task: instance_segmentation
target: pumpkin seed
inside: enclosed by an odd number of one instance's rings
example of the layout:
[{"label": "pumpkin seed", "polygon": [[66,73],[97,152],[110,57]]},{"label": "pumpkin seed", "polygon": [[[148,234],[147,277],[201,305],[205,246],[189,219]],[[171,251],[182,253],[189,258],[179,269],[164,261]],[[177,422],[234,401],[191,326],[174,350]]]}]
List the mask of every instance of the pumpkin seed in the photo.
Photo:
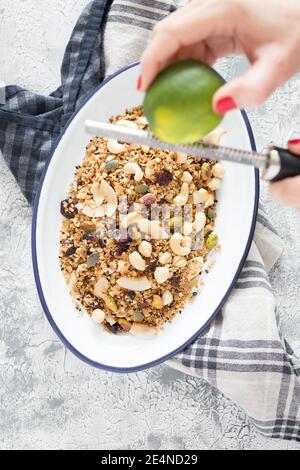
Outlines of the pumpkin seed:
[{"label": "pumpkin seed", "polygon": [[113,297],[109,295],[108,295],[104,297],[105,306],[106,305],[108,309],[115,313],[119,312],[118,311],[118,307]]},{"label": "pumpkin seed", "polygon": [[138,194],[145,194],[149,193],[149,187],[147,186],[148,185],[143,184],[135,186],[135,192]]},{"label": "pumpkin seed", "polygon": [[134,322],[143,322],[144,320],[144,318],[140,310],[139,309],[135,309],[133,313],[133,318]]},{"label": "pumpkin seed", "polygon": [[90,254],[87,259],[87,267],[90,268],[94,267],[96,265],[99,260],[99,255],[96,251],[95,253]]},{"label": "pumpkin seed", "polygon": [[112,160],[106,163],[104,167],[105,171],[108,172],[114,171],[118,166],[119,164],[118,160],[114,159],[115,160]]},{"label": "pumpkin seed", "polygon": [[217,236],[216,232],[212,232],[208,237],[206,240],[205,244],[207,249],[210,250],[211,250],[216,247],[216,246],[218,243],[218,234]]}]

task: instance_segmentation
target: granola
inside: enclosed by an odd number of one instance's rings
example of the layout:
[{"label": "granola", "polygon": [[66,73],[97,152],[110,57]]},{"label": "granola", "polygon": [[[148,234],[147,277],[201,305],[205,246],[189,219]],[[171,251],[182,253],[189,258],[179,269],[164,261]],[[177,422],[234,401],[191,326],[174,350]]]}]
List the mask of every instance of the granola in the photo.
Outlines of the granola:
[{"label": "granola", "polygon": [[[156,334],[165,322],[169,322],[183,309],[186,302],[193,301],[201,285],[201,275],[207,268],[207,256],[213,250],[218,249],[218,237],[214,229],[217,203],[215,190],[219,188],[224,172],[223,166],[215,161],[196,160],[185,154],[118,142],[112,139],[92,138],[86,148],[86,153],[82,165],[78,166],[68,196],[61,204],[62,223],[60,242],[60,264],[71,294],[78,310],[87,312],[96,323],[103,325],[110,333]],[[140,106],[112,118],[111,122],[130,127],[148,128]],[[223,133],[219,131],[214,135],[207,136],[209,140],[216,142]]]}]

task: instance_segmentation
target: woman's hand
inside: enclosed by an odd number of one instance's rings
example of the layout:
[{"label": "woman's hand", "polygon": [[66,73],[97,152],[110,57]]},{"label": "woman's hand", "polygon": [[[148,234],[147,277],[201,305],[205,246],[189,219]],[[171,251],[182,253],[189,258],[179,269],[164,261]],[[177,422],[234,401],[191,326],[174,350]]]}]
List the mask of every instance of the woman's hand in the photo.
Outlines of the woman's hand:
[{"label": "woman's hand", "polygon": [[[293,207],[300,211],[300,176],[293,177],[287,178],[281,181],[270,184],[270,193],[273,199],[278,201],[282,203]],[[289,141],[288,147],[290,151],[300,156],[300,139],[299,139]]]},{"label": "woman's hand", "polygon": [[213,102],[216,112],[223,114],[235,108],[252,107],[260,105],[275,89],[289,79],[300,67],[300,0],[193,0],[191,3],[175,12],[157,24],[154,29],[154,37],[142,56],[142,75],[139,81],[139,88],[145,91],[160,70],[170,63],[185,58],[195,58],[210,64],[214,63],[217,58],[227,55],[244,53],[248,58],[252,66],[244,75],[225,85],[215,93]]}]

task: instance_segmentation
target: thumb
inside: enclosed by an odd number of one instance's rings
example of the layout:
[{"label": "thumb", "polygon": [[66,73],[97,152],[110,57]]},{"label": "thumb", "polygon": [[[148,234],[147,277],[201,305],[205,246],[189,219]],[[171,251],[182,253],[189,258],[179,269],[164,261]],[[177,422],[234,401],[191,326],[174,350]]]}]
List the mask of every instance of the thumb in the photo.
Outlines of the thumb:
[{"label": "thumb", "polygon": [[222,115],[231,110],[237,108],[256,107],[263,103],[269,96],[281,83],[278,70],[274,70],[274,63],[261,59],[254,63],[246,73],[221,87],[215,94],[213,101],[213,106],[216,112]]}]

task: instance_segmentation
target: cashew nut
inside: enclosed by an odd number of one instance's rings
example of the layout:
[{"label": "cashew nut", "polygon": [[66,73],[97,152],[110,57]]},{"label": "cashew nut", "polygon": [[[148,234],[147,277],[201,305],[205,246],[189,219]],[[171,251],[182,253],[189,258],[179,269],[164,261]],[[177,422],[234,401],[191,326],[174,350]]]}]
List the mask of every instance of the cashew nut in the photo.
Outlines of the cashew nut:
[{"label": "cashew nut", "polygon": [[131,265],[136,269],[140,271],[144,271],[146,267],[146,263],[145,261],[140,254],[136,251],[135,251],[131,253],[128,258]]},{"label": "cashew nut", "polygon": [[141,232],[145,233],[145,234],[150,236],[153,239],[167,239],[168,237],[168,233],[161,227],[160,222],[159,220],[154,220],[142,219],[138,221],[138,226]]},{"label": "cashew nut", "polygon": [[187,154],[182,152],[177,152],[176,157],[176,161],[178,164],[182,164],[186,163],[187,159]]},{"label": "cashew nut", "polygon": [[209,192],[203,188],[202,188],[193,193],[193,201],[195,205],[203,203],[206,203],[209,197]]},{"label": "cashew nut", "polygon": [[216,177],[214,177],[209,181],[208,185],[207,185],[210,190],[214,191],[220,188],[221,183],[221,179]]},{"label": "cashew nut", "polygon": [[140,213],[135,211],[127,214],[123,217],[121,219],[121,224],[123,228],[127,228],[132,224],[137,223],[142,217]]},{"label": "cashew nut", "polygon": [[218,145],[220,143],[221,139],[227,132],[228,131],[222,128],[217,128],[205,136],[202,140],[203,143],[214,145]]},{"label": "cashew nut", "polygon": [[103,310],[99,309],[95,309],[92,314],[92,319],[98,324],[104,323],[103,322],[105,318],[105,314]]},{"label": "cashew nut", "polygon": [[197,233],[202,231],[205,225],[206,221],[206,217],[204,212],[198,212],[195,214],[194,225],[195,230]]},{"label": "cashew nut", "polygon": [[182,179],[183,182],[187,183],[191,183],[193,179],[193,177],[188,171],[184,171],[181,179]]},{"label": "cashew nut", "polygon": [[162,265],[170,263],[172,259],[172,257],[171,253],[168,252],[164,252],[166,253],[162,253],[159,257],[159,261],[161,265],[162,263]]},{"label": "cashew nut", "polygon": [[137,163],[133,162],[128,162],[124,167],[124,173],[127,174],[133,174],[134,176],[134,180],[138,182],[142,180],[144,175],[142,170],[140,166]]},{"label": "cashew nut", "polygon": [[199,256],[194,258],[188,262],[188,279],[190,279],[198,275],[201,271],[203,267],[204,262],[203,257]]},{"label": "cashew nut", "polygon": [[173,297],[172,293],[168,290],[163,292],[162,297],[163,305],[166,306],[170,305],[173,301]]},{"label": "cashew nut", "polygon": [[213,166],[212,171],[212,173],[214,177],[221,178],[224,176],[225,172],[225,168],[221,163],[217,163]]},{"label": "cashew nut", "polygon": [[141,254],[142,255],[146,257],[150,257],[152,253],[152,247],[151,243],[145,240],[143,240],[139,246],[138,249]]},{"label": "cashew nut", "polygon": [[187,203],[189,196],[189,186],[187,183],[183,183],[179,195],[175,197],[173,201],[175,205],[183,206],[184,205]]},{"label": "cashew nut", "polygon": [[188,236],[189,235],[193,232],[193,224],[190,222],[187,221],[183,223],[183,230],[182,230],[184,235]]},{"label": "cashew nut", "polygon": [[186,246],[186,243],[188,243],[188,237],[183,237],[180,233],[176,232],[171,236],[170,241],[170,247],[173,252],[177,255],[182,256],[188,256],[191,250],[190,246]]},{"label": "cashew nut", "polygon": [[154,273],[154,277],[157,282],[157,283],[161,284],[165,282],[166,282],[169,277],[169,268],[166,266],[162,266],[164,267],[158,267],[156,268]]},{"label": "cashew nut", "polygon": [[113,216],[116,211],[118,204],[118,199],[116,193],[113,188],[114,187],[110,186],[104,179],[101,181],[100,188],[100,194],[104,197],[102,198],[106,200],[107,204],[104,204],[105,214],[109,217]]},{"label": "cashew nut", "polygon": [[172,262],[173,267],[178,268],[182,268],[186,266],[187,265],[187,261],[185,257],[176,255],[173,259],[173,264]]},{"label": "cashew nut", "polygon": [[126,149],[125,145],[124,144],[120,144],[117,140],[109,138],[107,142],[107,147],[108,151],[114,154],[118,154],[125,151]]},{"label": "cashew nut", "polygon": [[93,292],[96,297],[102,297],[103,294],[107,289],[109,285],[109,284],[108,280],[104,277],[100,277],[96,283],[94,287],[94,291]]}]

